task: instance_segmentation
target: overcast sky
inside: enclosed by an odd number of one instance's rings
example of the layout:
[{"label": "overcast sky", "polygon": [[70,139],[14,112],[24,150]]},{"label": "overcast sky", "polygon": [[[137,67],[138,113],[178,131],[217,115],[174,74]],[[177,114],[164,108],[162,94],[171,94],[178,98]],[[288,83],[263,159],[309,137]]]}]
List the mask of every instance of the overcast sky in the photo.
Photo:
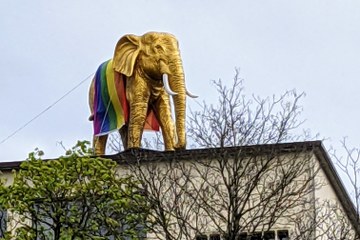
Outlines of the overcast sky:
[{"label": "overcast sky", "polygon": [[[0,100],[1,104],[0,123],[0,142],[52,104],[95,71],[100,63],[112,57],[114,46],[121,36],[128,33],[139,35],[149,31],[164,31],[173,33],[179,40],[187,84],[190,91],[200,96],[197,101],[212,101],[213,91],[210,81],[220,78],[230,84],[236,68],[240,68],[242,76],[245,80],[246,93],[264,96],[282,93],[287,90],[295,89],[299,92],[305,91],[306,96],[301,103],[304,107],[303,117],[307,120],[304,127],[329,139],[325,141],[326,147],[335,146],[343,136],[348,136],[351,143],[357,145],[360,141],[359,85],[360,71],[360,0],[249,0],[245,1],[191,0],[135,0],[131,1],[115,0],[96,1],[92,0],[34,0],[30,1],[10,0],[0,0]],[[0,144],[0,161],[23,160],[36,147],[44,150],[47,158],[57,157],[64,152],[59,142],[70,148],[79,139],[92,139],[92,124],[87,120],[89,115],[87,95],[90,78],[74,91],[12,137]],[[196,101],[189,99],[188,106],[196,106]]]}]

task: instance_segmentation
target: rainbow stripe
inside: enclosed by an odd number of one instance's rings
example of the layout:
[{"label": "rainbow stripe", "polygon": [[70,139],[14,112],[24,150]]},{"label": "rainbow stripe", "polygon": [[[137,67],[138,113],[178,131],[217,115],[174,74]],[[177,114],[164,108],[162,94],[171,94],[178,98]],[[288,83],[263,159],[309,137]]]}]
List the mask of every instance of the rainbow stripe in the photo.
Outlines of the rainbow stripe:
[{"label": "rainbow stripe", "polygon": [[[112,59],[101,64],[96,72],[95,77],[94,116],[94,135],[98,136],[107,134],[120,128],[129,121],[129,106],[126,97],[125,87],[126,77],[121,74],[114,71],[113,68]],[[147,118],[143,129],[159,131],[159,125],[153,110],[149,109]]]},{"label": "rainbow stripe", "polygon": [[100,65],[95,75],[95,86],[94,109],[94,135],[103,135],[120,128],[128,121],[128,104],[126,100],[125,87],[125,83],[123,78],[121,74],[114,72],[112,65],[112,60],[108,60]]}]

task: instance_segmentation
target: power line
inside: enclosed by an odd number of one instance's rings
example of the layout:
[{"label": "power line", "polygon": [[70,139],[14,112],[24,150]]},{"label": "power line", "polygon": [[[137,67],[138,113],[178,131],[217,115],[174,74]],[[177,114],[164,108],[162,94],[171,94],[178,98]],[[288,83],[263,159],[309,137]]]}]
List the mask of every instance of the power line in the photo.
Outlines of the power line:
[{"label": "power line", "polygon": [[85,82],[92,76],[95,74],[93,73],[91,74],[81,81],[71,89],[62,96],[57,100],[42,111],[27,122],[16,130],[11,134],[5,138],[0,142],[0,146],[2,144],[19,132],[27,126],[32,122],[38,118],[50,109],[67,96],[81,85]]}]

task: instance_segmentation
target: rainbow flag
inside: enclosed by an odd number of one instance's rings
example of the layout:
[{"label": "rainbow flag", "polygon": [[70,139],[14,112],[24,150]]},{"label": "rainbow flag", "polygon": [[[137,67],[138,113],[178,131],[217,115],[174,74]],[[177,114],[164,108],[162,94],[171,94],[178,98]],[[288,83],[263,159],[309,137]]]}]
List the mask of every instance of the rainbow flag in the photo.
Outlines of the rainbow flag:
[{"label": "rainbow flag", "polygon": [[[126,97],[125,87],[126,77],[121,74],[114,71],[113,68],[112,59],[101,64],[95,74],[94,109],[94,135],[98,136],[110,133],[112,131],[119,129],[129,121],[129,106]],[[152,109],[149,109],[147,118],[144,127],[145,129],[159,131],[159,124]]]}]

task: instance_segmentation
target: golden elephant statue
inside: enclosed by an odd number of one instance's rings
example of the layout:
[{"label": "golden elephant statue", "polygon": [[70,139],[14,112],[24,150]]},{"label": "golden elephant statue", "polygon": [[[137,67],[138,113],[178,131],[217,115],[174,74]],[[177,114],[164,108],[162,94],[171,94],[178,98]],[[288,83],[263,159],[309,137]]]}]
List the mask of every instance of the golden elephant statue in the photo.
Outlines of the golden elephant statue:
[{"label": "golden elephant statue", "polygon": [[[100,65],[91,83],[89,94],[89,104],[91,112],[90,120],[94,121],[94,133],[93,146],[96,155],[104,155],[107,139],[107,134],[111,131],[119,129],[124,148],[127,149],[140,147],[143,130],[148,129],[157,130],[161,129],[166,150],[184,149],[186,145],[185,123],[186,107],[186,96],[197,97],[186,91],[184,75],[178,42],[174,36],[168,33],[150,32],[141,36],[129,35],[123,36],[118,42],[115,49],[113,58]],[[169,94],[173,97],[175,116],[175,125],[172,116]]]}]

